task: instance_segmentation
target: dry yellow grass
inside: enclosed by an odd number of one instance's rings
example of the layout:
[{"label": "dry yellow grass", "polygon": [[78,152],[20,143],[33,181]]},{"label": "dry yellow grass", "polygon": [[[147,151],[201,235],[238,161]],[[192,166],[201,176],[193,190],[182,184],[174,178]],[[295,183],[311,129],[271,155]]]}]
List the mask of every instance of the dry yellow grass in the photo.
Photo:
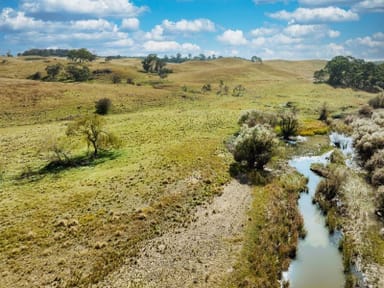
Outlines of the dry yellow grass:
[{"label": "dry yellow grass", "polygon": [[[136,59],[121,59],[106,63],[101,59],[91,64],[91,70],[108,68],[123,77],[122,84],[114,84],[106,77],[86,83],[61,83],[24,80],[37,71],[44,72],[45,66],[59,61],[65,64],[65,59],[48,59],[28,60],[14,57],[0,67],[0,166],[2,178],[0,196],[0,263],[0,287],[20,287],[54,285],[84,286],[101,279],[111,270],[116,269],[124,258],[135,253],[143,240],[153,237],[172,227],[188,223],[191,209],[214,196],[229,179],[228,168],[232,159],[222,142],[237,130],[237,119],[243,109],[258,109],[279,111],[288,101],[297,103],[303,123],[307,123],[308,129],[317,129],[321,125],[316,121],[318,108],[326,101],[333,111],[355,110],[371,96],[367,93],[357,92],[347,89],[334,89],[324,85],[313,85],[309,79],[312,71],[322,66],[321,62],[266,62],[261,65],[238,59],[220,59],[209,62],[191,62],[169,65],[175,71],[164,80],[159,80],[157,76],[140,73],[140,61]],[[94,101],[104,97],[111,98],[113,106],[112,114],[106,117],[108,129],[121,136],[123,147],[114,153],[112,159],[100,159],[97,164],[69,169],[61,172],[20,179],[21,173],[40,170],[48,162],[39,151],[47,137],[64,135],[67,121],[80,114],[94,112]],[[220,79],[231,89],[241,83],[247,90],[245,97],[216,96]],[[213,84],[213,92],[206,94],[199,93],[205,83]],[[74,142],[74,155],[84,153],[85,147]],[[142,86],[125,84],[125,78],[132,78]],[[187,181],[196,173],[200,177],[194,185]]]}]

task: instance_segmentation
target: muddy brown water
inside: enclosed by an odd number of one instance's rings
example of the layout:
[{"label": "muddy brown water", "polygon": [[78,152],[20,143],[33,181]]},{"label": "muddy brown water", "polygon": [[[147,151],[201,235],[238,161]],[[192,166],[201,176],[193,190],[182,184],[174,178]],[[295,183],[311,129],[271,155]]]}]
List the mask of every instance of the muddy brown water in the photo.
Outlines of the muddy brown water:
[{"label": "muddy brown water", "polygon": [[311,163],[327,163],[330,153],[320,156],[300,157],[294,158],[289,162],[290,166],[296,168],[298,172],[302,174],[308,178],[308,193],[301,193],[299,201],[299,208],[304,220],[304,225],[307,232],[306,238],[299,241],[296,258],[292,262],[288,271],[284,273],[283,277],[290,282],[290,288],[343,288],[345,283],[345,277],[343,271],[342,256],[338,249],[338,245],[340,238],[340,233],[336,232],[331,236],[325,224],[325,218],[317,205],[312,204],[312,200],[318,184],[321,178],[310,170]]}]

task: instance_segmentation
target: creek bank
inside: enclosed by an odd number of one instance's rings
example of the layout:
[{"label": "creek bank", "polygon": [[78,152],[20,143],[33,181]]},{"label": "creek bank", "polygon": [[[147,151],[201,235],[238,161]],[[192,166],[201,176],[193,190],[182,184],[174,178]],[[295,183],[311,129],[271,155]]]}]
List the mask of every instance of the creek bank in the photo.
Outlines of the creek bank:
[{"label": "creek bank", "polygon": [[328,152],[320,156],[311,156],[295,157],[289,161],[290,166],[294,167],[298,172],[308,178],[308,193],[302,193],[300,197],[298,206],[304,220],[304,224],[307,234],[304,239],[300,239],[295,260],[293,260],[287,272],[283,274],[284,279],[289,281],[291,288],[312,287],[324,288],[333,287],[344,287],[345,279],[343,269],[342,257],[338,249],[341,233],[335,233],[330,236],[326,226],[326,221],[324,215],[317,205],[313,204],[313,200],[317,187],[322,179],[311,170],[311,166],[315,163],[326,165],[332,152]]}]

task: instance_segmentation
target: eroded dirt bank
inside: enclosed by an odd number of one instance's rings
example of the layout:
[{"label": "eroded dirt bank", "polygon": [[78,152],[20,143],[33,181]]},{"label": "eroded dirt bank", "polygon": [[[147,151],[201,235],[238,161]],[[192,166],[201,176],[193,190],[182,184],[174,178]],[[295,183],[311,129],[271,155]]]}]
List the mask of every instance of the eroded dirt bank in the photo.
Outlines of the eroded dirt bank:
[{"label": "eroded dirt bank", "polygon": [[247,213],[251,205],[251,188],[246,185],[242,185],[234,180],[224,188],[222,195],[215,198],[211,203],[198,208],[194,216],[194,222],[188,227],[169,232],[144,244],[136,259],[127,259],[125,264],[121,269],[107,277],[98,287],[211,287],[222,286],[224,277],[232,272],[235,262],[240,251],[244,229],[248,219]]}]

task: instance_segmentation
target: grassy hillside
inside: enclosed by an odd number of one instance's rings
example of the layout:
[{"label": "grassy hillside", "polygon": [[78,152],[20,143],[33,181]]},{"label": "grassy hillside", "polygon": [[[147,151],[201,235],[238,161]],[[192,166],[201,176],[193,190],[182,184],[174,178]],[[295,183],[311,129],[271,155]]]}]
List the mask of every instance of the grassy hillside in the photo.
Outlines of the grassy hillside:
[{"label": "grassy hillside", "polygon": [[[85,285],[101,279],[109,272],[117,268],[127,256],[135,254],[142,242],[175,227],[189,224],[193,208],[214,197],[230,179],[228,171],[232,158],[222,142],[238,129],[237,120],[242,110],[257,109],[278,111],[289,102],[297,103],[303,131],[309,134],[325,126],[316,120],[322,103],[327,102],[334,114],[355,110],[370,98],[370,94],[347,89],[334,89],[326,85],[314,85],[311,81],[311,74],[325,64],[320,61],[286,62],[274,61],[257,64],[238,59],[223,59],[207,62],[190,62],[168,65],[175,71],[162,81],[157,76],[141,73],[140,60],[130,59],[114,60],[108,63],[98,60],[91,64],[91,70],[108,68],[123,78],[122,84],[113,84],[109,75],[84,83],[66,83],[31,81],[24,78],[38,71],[44,73],[46,65],[58,62],[66,63],[64,59],[2,58],[0,62],[0,183],[0,262],[5,264],[0,267],[0,287],[25,287],[51,285]],[[120,136],[123,144],[121,148],[89,165],[52,173],[34,174],[48,163],[40,148],[53,137],[64,136],[67,123],[79,115],[94,112],[94,101],[104,97],[111,98],[113,105],[112,113],[106,117],[107,128]],[[232,89],[240,83],[247,89],[244,97],[216,96],[220,79]],[[84,154],[86,146],[73,142],[74,155]],[[213,88],[210,93],[201,93],[201,87],[209,82]],[[133,79],[136,85],[126,84],[127,77]]]}]

